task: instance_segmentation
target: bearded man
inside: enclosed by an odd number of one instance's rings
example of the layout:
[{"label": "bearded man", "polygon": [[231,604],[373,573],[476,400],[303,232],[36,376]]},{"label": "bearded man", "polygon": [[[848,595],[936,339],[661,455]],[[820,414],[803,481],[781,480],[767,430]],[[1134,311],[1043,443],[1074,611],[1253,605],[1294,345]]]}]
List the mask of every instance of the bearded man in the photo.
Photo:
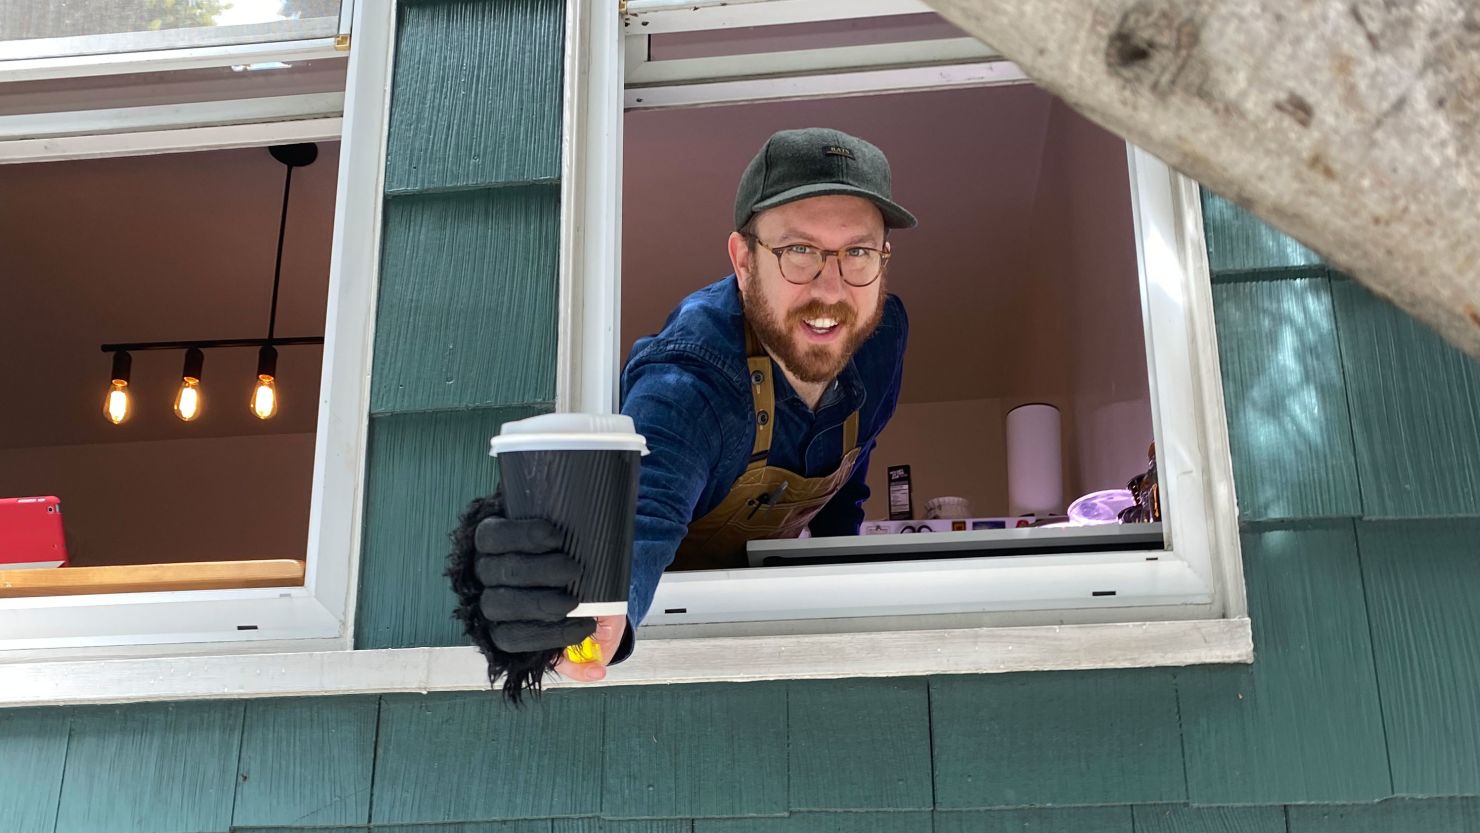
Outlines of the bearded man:
[{"label": "bearded man", "polygon": [[[889,163],[878,147],[837,130],[811,128],[775,133],[745,169],[736,196],[734,226],[726,245],[735,273],[690,295],[673,311],[660,333],[637,341],[621,377],[622,413],[631,417],[651,452],[641,463],[629,616],[563,619],[576,603],[557,588],[568,575],[542,588],[505,586],[482,596],[491,641],[508,652],[570,645],[593,630],[603,656],[619,662],[632,650],[631,630],[646,616],[662,571],[743,567],[746,541],[765,538],[856,535],[862,522],[870,451],[895,409],[900,389],[908,325],[903,304],[884,290],[890,251],[886,230],[916,226],[915,217],[892,201]],[[538,521],[494,521],[479,542],[480,560],[530,558],[531,540],[560,541],[552,527],[542,536]],[[579,681],[605,677],[603,662],[577,665],[562,659],[555,670]],[[480,564],[479,575],[508,575],[512,570]]]}]

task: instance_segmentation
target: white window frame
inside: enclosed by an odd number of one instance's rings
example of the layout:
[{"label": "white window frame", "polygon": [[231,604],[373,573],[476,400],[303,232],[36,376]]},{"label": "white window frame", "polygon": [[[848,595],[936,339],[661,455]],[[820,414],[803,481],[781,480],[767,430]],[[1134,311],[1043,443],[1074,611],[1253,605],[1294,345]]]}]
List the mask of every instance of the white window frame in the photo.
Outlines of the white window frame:
[{"label": "white window frame", "polygon": [[[1214,552],[1233,556],[1215,560],[1210,576],[1222,590],[1220,617],[1151,621],[1174,611],[1156,607],[1125,608],[1121,621],[1092,621],[1075,611],[1060,611],[1060,625],[1000,621],[987,627],[966,617],[903,617],[811,623],[811,633],[769,632],[755,624],[750,636],[695,632],[676,638],[643,638],[634,657],[611,669],[604,685],[1125,668],[1253,661],[1238,553],[1232,487],[1197,186],[1144,154],[1131,153],[1131,170],[1138,179],[1137,231],[1182,278],[1150,283],[1179,305],[1179,319],[1153,335],[1186,349],[1156,353],[1154,374],[1187,373],[1178,397],[1192,409],[1196,431],[1186,454],[1206,454],[1202,495],[1214,519],[1206,534]],[[474,690],[487,689],[485,660],[470,646],[351,651],[343,633],[329,650],[272,642],[151,646],[112,650],[101,660],[51,650],[29,662],[0,657],[0,707],[62,704]],[[611,0],[567,0],[557,400],[566,409],[611,411],[617,403],[619,261],[623,83],[622,20]],[[345,135],[336,234],[348,223],[379,231],[380,178],[364,172],[381,169],[394,9],[382,7],[370,22],[357,12],[360,60],[379,60],[384,68],[374,94],[363,84],[345,103],[351,133]],[[351,385],[342,374],[369,366],[349,360],[327,368],[321,419],[348,419],[320,427],[318,461],[323,463],[325,436],[338,439],[333,460],[354,474],[315,469],[315,488],[337,496],[314,511],[313,534],[322,546],[357,552],[368,384]],[[374,239],[345,248],[334,273],[362,283],[359,310],[330,306],[330,337],[358,339],[368,357],[377,265]],[[852,16],[867,8],[884,15],[923,10],[918,0],[687,0],[683,8],[722,6],[752,22],[769,7],[793,14]],[[628,0],[628,11],[676,6],[674,0]],[[352,557],[349,566],[345,629],[349,629],[356,565]],[[1171,494],[1189,488],[1163,468]],[[379,137],[367,137],[372,122],[381,125]]]},{"label": "white window frame", "polygon": [[[362,3],[356,25],[360,42],[350,55],[345,93],[0,117],[0,164],[188,151],[303,141],[335,140],[341,143],[309,521],[305,542],[307,566],[303,587],[82,595],[0,600],[0,664],[77,657],[142,655],[166,650],[185,653],[256,651],[349,650],[352,646],[369,390],[370,357],[378,260],[391,51],[394,17],[389,4]],[[219,47],[175,66],[225,66],[250,61],[291,60],[303,50],[265,51],[257,47]],[[96,56],[98,64],[71,62],[68,73],[79,77],[120,68],[119,56]],[[35,66],[0,67],[0,82],[34,78]],[[158,68],[145,56],[145,68]]]},{"label": "white window frame", "polygon": [[[1231,469],[1197,185],[1141,149],[1127,146],[1150,385],[1169,547],[1144,551],[676,573],[664,574],[641,634],[645,640],[759,636],[803,638],[820,630],[915,630],[932,627],[1052,626],[1137,622],[1233,623],[1230,644],[1208,650],[1224,662],[1230,647],[1247,661],[1250,655]],[[600,41],[593,22],[584,131],[570,131],[575,159],[587,175],[567,181],[566,240],[569,256],[557,406],[564,410],[607,410],[616,406],[617,347],[614,329],[620,319],[621,111],[1017,83],[1027,80],[1019,68],[987,49],[963,51],[955,41],[648,62],[646,41],[650,34],[930,11],[917,0],[749,0],[740,3],[627,0],[621,45]],[[829,608],[807,616],[795,611],[828,596],[872,599],[861,611]],[[835,542],[767,542],[771,548],[805,549]],[[897,538],[861,539],[859,548],[898,546]],[[880,600],[892,594],[909,599],[883,609]],[[950,533],[953,541],[1003,533]],[[1094,594],[1114,587],[1113,599]],[[706,602],[725,610],[709,614]],[[904,660],[917,673],[929,671]]]},{"label": "white window frame", "polygon": [[0,39],[0,76],[13,80],[115,74],[216,65],[215,59],[224,53],[237,58],[231,63],[250,63],[253,55],[271,56],[270,60],[305,60],[326,57],[348,48],[356,15],[356,0],[341,0],[333,34],[315,37],[293,37],[291,31],[273,33],[286,36],[278,39],[240,42],[241,30],[250,26],[223,26],[10,40]]}]

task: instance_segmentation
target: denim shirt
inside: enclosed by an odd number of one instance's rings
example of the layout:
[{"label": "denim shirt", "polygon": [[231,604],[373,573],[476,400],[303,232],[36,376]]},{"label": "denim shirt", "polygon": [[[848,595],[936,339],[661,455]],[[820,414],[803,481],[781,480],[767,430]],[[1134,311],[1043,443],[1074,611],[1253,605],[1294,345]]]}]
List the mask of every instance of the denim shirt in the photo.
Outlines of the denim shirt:
[{"label": "denim shirt", "polygon": [[[633,625],[645,618],[663,571],[670,565],[690,523],[718,507],[748,465],[754,443],[755,415],[744,337],[744,314],[734,274],[689,295],[670,316],[660,334],[637,340],[621,377],[622,412],[632,418],[651,451],[641,462],[629,614]],[[856,408],[860,412],[858,440],[862,451],[848,481],[809,525],[813,536],[856,535],[864,516],[863,503],[870,496],[865,477],[875,440],[895,410],[900,388],[908,324],[902,301],[887,295],[881,324],[823,395],[815,411],[806,405],[781,372],[772,372],[776,400],[769,464],[812,478],[835,472],[843,454],[843,423]]]}]

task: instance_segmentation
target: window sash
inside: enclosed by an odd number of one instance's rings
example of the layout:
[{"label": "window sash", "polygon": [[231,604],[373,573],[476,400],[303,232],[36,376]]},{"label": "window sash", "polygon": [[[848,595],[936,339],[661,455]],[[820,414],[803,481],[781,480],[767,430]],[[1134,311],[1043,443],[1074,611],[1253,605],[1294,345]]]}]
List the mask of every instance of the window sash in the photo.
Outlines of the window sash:
[{"label": "window sash", "polygon": [[[361,528],[361,503],[368,424],[366,408],[376,287],[394,13],[392,4],[363,4],[357,26],[361,41],[350,56],[337,187],[319,414],[316,434],[304,586],[295,588],[210,590],[0,600],[0,664],[76,656],[116,656],[153,651],[200,651],[205,644],[214,652],[346,650],[352,648],[354,602]],[[189,149],[204,140],[207,146],[231,146],[233,142],[269,143],[301,139],[303,124],[316,133],[338,118],[245,125],[222,124],[128,133],[0,142],[0,161],[11,162]],[[55,146],[79,143],[59,155]]]}]

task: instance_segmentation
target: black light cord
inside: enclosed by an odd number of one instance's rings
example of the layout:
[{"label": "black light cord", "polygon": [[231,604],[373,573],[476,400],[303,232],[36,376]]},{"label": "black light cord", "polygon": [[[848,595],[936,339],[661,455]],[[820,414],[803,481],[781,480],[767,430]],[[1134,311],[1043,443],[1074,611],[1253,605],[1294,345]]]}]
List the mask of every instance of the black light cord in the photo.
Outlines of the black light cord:
[{"label": "black light cord", "polygon": [[291,187],[291,179],[294,166],[289,163],[286,167],[285,183],[277,245],[274,279],[271,301],[269,325],[267,338],[269,342],[273,339],[275,332],[275,320],[278,301],[281,272],[281,267]]}]

